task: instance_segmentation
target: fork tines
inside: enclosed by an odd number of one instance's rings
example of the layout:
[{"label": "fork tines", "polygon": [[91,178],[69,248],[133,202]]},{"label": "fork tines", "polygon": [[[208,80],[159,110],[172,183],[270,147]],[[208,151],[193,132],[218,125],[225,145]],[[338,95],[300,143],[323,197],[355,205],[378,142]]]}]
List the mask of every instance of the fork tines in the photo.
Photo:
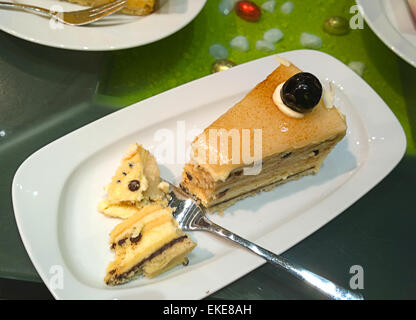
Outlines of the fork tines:
[{"label": "fork tines", "polygon": [[117,8],[123,5],[128,1],[126,0],[118,0],[106,4],[89,9],[89,12],[93,13],[93,15],[97,15],[103,13],[101,12],[109,11],[109,10]]}]

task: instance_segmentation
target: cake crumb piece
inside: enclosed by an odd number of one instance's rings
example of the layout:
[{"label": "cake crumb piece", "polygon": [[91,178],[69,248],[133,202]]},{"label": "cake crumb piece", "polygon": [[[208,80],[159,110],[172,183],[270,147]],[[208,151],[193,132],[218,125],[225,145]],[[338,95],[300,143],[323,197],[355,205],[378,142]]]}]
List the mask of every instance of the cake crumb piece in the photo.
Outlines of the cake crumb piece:
[{"label": "cake crumb piece", "polygon": [[169,184],[167,182],[163,181],[161,182],[160,182],[158,186],[159,190],[160,190],[165,193],[169,193]]}]

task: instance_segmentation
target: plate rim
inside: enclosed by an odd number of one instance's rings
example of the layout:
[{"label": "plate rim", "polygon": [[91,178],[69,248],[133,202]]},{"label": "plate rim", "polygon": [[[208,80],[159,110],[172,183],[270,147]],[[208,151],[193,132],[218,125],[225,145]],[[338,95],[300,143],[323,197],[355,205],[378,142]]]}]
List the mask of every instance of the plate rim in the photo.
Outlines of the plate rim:
[{"label": "plate rim", "polygon": [[[407,40],[403,41],[400,45],[395,45],[393,40],[388,37],[385,31],[383,31],[383,27],[389,26],[390,31],[399,37],[402,38],[400,34],[391,24],[382,7],[381,1],[363,0],[355,0],[358,6],[361,14],[364,18],[371,29],[384,44],[397,55],[412,66],[416,68],[416,47],[409,44]],[[379,14],[379,19],[376,21],[370,19],[368,14],[369,6]],[[411,52],[408,51],[413,51],[413,59]]]},{"label": "plate rim", "polygon": [[65,45],[59,44],[45,40],[34,39],[29,36],[22,33],[17,32],[11,28],[3,25],[0,21],[0,30],[10,35],[23,40],[40,45],[53,48],[64,50],[76,51],[85,52],[109,52],[113,51],[129,49],[146,45],[159,41],[168,37],[178,32],[184,28],[192,22],[201,12],[206,5],[208,0],[198,0],[201,1],[201,7],[196,11],[194,15],[189,17],[186,22],[177,26],[168,32],[160,35],[150,40],[138,43],[133,43],[116,46],[105,46],[105,45],[93,47],[93,48],[88,47],[84,47],[80,45]]},{"label": "plate rim", "polygon": [[[215,74],[196,80],[137,103],[99,119],[64,136],[52,142],[30,155],[19,167],[15,174],[12,184],[12,196],[14,212],[17,226],[25,248],[33,264],[46,285],[56,299],[73,299],[75,294],[60,292],[49,287],[47,276],[47,271],[33,254],[30,239],[27,238],[24,223],[21,222],[25,214],[19,210],[19,203],[20,195],[17,187],[20,176],[26,172],[27,168],[31,161],[55,145],[60,143],[64,140],[78,134],[87,127],[91,128],[99,121],[106,118],[109,120],[116,114],[128,114],[131,107],[139,106],[149,100],[156,99],[160,96],[165,95],[174,94],[176,90],[191,88],[200,82],[201,84],[207,78],[215,79],[227,73],[238,72],[237,69],[242,70],[249,65],[253,65],[267,61],[276,55],[273,55],[255,60],[239,66],[223,73]],[[358,191],[354,190],[354,196],[344,203],[328,221],[313,228],[312,233],[340,214],[369,191],[391,172],[403,157],[406,149],[406,138],[403,129],[395,116],[380,97],[366,82],[356,75],[341,62],[335,58],[323,52],[310,50],[296,50],[278,54],[289,59],[291,55],[315,55],[322,56],[334,63],[341,64],[354,76],[354,81],[358,81],[360,86],[374,98],[377,99],[384,108],[383,112],[390,117],[396,125],[395,129],[401,137],[400,141],[395,142],[392,146],[396,149],[391,155],[394,159],[388,163],[387,168],[362,190]],[[265,261],[256,256],[249,254],[244,250],[237,249],[218,258],[231,263],[237,259],[243,261],[245,266],[244,271],[237,273],[236,277],[218,285],[210,292],[199,292],[187,299],[201,299],[225,286],[263,264]],[[140,291],[141,287],[110,290],[105,290],[94,288],[87,286],[82,283],[70,273],[68,278],[74,283],[70,283],[70,287],[74,286],[74,289],[83,290],[83,294],[82,299],[87,299],[93,297],[93,293],[105,291],[101,299],[111,298],[116,293],[128,291],[131,294]],[[182,284],[186,282],[184,275],[186,276],[187,272],[177,276],[183,280]],[[330,200],[333,195],[331,195],[319,203],[324,203]],[[291,244],[289,248],[298,242],[306,238],[308,235],[300,237],[303,238]],[[261,245],[269,235],[257,241]],[[59,252],[61,248],[58,242],[55,245]],[[318,210],[318,205],[308,211]],[[340,187],[348,186],[348,182]],[[61,199],[55,199],[58,204]],[[280,232],[284,234],[284,228]],[[65,261],[61,256],[61,261]]]}]

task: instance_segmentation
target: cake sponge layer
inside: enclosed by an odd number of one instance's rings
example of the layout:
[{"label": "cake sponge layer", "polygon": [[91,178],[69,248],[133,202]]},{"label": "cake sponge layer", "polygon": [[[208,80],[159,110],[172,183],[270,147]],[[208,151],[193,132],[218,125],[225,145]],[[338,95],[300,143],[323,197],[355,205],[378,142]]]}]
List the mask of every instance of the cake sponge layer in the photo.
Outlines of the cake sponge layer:
[{"label": "cake sponge layer", "polygon": [[240,195],[222,202],[217,203],[208,209],[210,213],[211,212],[220,212],[226,209],[234,204],[240,200],[251,196],[255,196],[257,193],[269,191],[273,190],[277,186],[290,181],[296,180],[302,177],[307,175],[314,174],[319,170],[313,166],[312,168],[306,169],[290,176],[284,179],[274,178],[274,182],[260,186],[254,189],[250,188],[247,192],[239,194]]},{"label": "cake sponge layer", "polygon": [[[263,186],[274,184],[275,182],[280,181],[276,185],[293,180],[291,177],[305,171],[311,174],[318,172],[322,163],[332,149],[343,136],[339,135],[338,137],[332,138],[316,145],[312,145],[299,149],[274,155],[263,160],[262,169],[258,175],[244,175],[244,167],[238,168],[232,172],[226,181],[215,181],[211,180],[205,182],[208,176],[204,173],[200,175],[201,170],[196,169],[193,165],[187,165],[185,168],[182,187],[190,194],[200,201],[200,203],[211,211],[216,211],[217,204],[226,202],[230,199],[241,199],[241,196],[250,193],[251,190],[258,190]],[[313,167],[315,170],[308,170]]]}]

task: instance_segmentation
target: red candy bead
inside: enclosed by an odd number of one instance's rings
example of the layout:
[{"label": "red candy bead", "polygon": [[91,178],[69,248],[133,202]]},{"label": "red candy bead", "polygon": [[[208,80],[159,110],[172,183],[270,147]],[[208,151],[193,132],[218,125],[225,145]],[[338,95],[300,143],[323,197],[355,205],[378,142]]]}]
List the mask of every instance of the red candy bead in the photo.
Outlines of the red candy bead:
[{"label": "red candy bead", "polygon": [[241,18],[247,21],[251,22],[255,22],[259,20],[261,16],[261,9],[256,4],[251,1],[238,1],[235,5],[235,10],[237,15]]}]

